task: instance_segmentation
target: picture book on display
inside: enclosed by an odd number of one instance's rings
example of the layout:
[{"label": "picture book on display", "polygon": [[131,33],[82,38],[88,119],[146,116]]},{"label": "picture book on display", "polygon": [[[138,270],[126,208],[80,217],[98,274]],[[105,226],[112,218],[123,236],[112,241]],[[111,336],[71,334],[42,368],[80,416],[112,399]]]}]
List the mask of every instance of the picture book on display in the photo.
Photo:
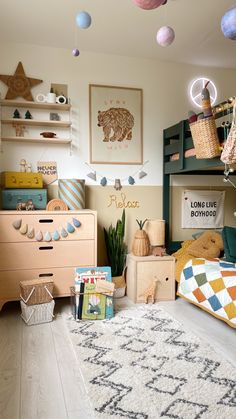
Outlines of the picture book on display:
[{"label": "picture book on display", "polygon": [[76,320],[83,319],[102,319],[106,318],[108,319],[114,317],[113,296],[108,296],[103,293],[96,291],[96,286],[97,282],[104,281],[112,282],[111,272],[111,268],[107,266],[103,267],[97,267],[75,268],[75,316],[74,316]]}]

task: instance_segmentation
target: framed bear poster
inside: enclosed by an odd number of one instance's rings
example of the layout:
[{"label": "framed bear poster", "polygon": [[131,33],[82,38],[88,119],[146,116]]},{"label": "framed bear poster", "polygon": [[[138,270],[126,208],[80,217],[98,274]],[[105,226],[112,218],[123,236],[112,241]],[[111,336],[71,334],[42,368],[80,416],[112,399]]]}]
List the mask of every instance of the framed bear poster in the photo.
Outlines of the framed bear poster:
[{"label": "framed bear poster", "polygon": [[134,165],[143,164],[143,140],[142,136],[143,126],[142,116],[143,102],[143,98],[142,89],[113,86],[97,85],[89,84],[89,104],[90,126],[90,162],[98,164],[132,164]]}]

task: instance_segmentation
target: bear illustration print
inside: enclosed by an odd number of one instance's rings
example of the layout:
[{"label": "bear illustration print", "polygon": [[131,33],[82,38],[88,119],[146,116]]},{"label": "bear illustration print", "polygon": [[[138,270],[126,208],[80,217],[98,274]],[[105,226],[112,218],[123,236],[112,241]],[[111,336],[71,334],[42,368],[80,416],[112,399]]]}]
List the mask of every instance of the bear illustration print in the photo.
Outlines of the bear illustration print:
[{"label": "bear illustration print", "polygon": [[98,126],[103,128],[104,137],[103,141],[106,142],[112,141],[112,142],[116,141],[131,140],[132,138],[132,129],[134,125],[134,118],[130,111],[124,108],[111,108],[104,111],[98,111]]}]

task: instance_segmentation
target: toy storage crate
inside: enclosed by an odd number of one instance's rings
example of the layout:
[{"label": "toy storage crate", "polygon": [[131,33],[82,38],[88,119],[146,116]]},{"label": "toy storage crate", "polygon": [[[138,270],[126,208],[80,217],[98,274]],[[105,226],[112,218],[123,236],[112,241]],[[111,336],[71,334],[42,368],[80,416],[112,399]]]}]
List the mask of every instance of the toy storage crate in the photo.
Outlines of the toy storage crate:
[{"label": "toy storage crate", "polygon": [[2,197],[2,209],[4,209],[15,210],[17,206],[18,203],[22,203],[27,201],[31,199],[36,210],[45,209],[47,204],[47,189],[5,189],[1,191]]},{"label": "toy storage crate", "polygon": [[21,292],[20,297],[22,301],[26,304],[30,306],[30,305],[41,304],[50,302],[53,298],[52,291],[53,293],[53,280],[45,279],[32,279],[34,280],[21,281],[20,284],[20,288]]},{"label": "toy storage crate", "polygon": [[22,301],[20,301],[21,309],[21,316],[27,325],[33,325],[45,323],[50,322],[52,321],[54,316],[53,314],[55,303],[54,299],[48,303],[38,304],[29,306]]},{"label": "toy storage crate", "polygon": [[6,189],[11,188],[15,189],[18,188],[43,188],[43,184],[42,175],[41,173],[36,173],[32,172],[28,173],[24,172],[2,172],[1,175],[1,187]]}]

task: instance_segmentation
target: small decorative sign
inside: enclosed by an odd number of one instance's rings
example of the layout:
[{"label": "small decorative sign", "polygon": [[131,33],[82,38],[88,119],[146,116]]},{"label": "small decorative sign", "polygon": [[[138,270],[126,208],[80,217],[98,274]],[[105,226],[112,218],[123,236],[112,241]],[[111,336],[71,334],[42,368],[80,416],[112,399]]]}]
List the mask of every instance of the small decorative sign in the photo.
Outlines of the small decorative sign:
[{"label": "small decorative sign", "polygon": [[115,194],[109,195],[109,201],[107,207],[115,207],[116,209],[125,208],[140,208],[140,203],[138,200],[134,200],[132,201],[127,199],[125,194],[123,193],[122,192],[119,196]]},{"label": "small decorative sign", "polygon": [[43,182],[46,185],[48,185],[52,183],[58,179],[57,168],[57,163],[54,161],[48,162],[44,162],[40,161],[38,162],[37,163],[37,172],[41,173],[42,174]]},{"label": "small decorative sign", "polygon": [[224,225],[224,207],[225,191],[213,191],[205,190],[203,191],[195,190],[189,191],[187,190],[183,192],[182,201],[182,228],[192,228],[196,229],[199,228],[205,229],[216,228],[222,228]]}]

